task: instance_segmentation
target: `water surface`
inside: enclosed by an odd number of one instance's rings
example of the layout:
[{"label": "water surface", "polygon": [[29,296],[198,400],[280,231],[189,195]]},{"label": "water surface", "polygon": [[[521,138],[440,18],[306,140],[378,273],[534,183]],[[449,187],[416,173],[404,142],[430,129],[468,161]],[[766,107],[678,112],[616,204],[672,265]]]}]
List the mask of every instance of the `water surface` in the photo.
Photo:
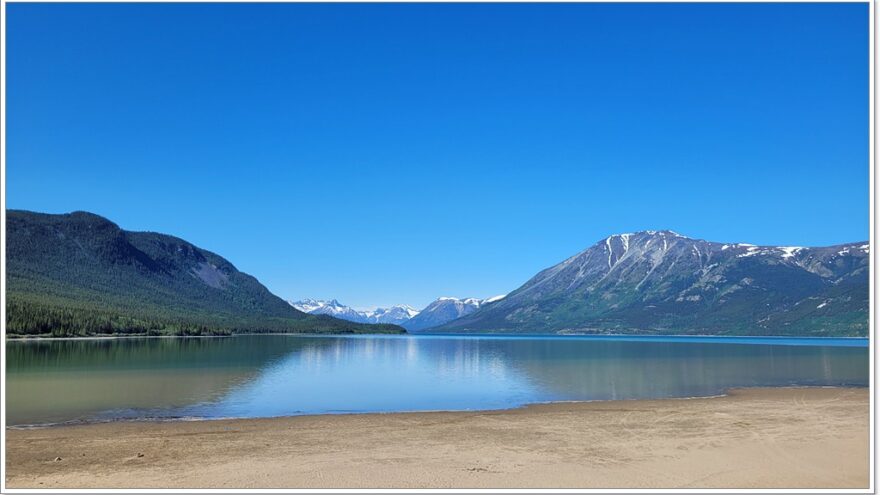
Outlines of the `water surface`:
[{"label": "water surface", "polygon": [[321,336],[262,335],[219,338],[142,338],[7,342],[7,425],[18,425],[119,419],[257,417],[324,413],[496,409],[547,401],[716,396],[731,387],[772,386],[868,386],[868,351],[866,339],[805,339],[673,337]]}]

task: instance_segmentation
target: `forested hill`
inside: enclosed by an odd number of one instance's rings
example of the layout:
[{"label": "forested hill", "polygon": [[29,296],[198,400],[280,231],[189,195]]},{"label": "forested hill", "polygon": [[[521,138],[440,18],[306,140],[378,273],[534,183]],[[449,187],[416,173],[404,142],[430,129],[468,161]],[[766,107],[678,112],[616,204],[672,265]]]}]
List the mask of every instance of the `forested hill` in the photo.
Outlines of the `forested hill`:
[{"label": "forested hill", "polygon": [[175,237],[158,233],[125,231],[104,217],[84,212],[57,215],[7,209],[7,334],[68,336],[102,334],[225,334],[233,332],[402,333],[403,328],[393,325],[368,325],[349,322],[330,317],[304,314],[270,292],[255,278],[239,271],[224,258]]}]

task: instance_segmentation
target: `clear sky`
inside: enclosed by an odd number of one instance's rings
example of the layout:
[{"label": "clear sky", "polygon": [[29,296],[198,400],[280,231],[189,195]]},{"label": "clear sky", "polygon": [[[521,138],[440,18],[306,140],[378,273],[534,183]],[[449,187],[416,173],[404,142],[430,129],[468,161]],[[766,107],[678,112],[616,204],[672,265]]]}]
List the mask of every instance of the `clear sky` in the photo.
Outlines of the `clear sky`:
[{"label": "clear sky", "polygon": [[708,240],[777,245],[827,245],[869,238],[868,4],[547,4],[488,5],[130,4],[12,4],[7,4],[7,207],[48,212],[93,211],[128,229],[167,232],[222,255],[285,299],[334,298],[356,307],[407,303],[420,308],[438,296],[485,297],[512,291],[537,272],[614,233],[661,228]]}]

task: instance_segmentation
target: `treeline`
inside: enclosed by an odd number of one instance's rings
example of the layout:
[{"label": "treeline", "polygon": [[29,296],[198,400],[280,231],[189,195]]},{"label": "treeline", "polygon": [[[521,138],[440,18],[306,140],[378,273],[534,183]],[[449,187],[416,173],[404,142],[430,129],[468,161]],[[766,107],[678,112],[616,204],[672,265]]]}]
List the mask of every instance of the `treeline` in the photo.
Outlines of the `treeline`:
[{"label": "treeline", "polygon": [[7,294],[7,336],[24,336],[74,337],[107,335],[178,336],[220,336],[240,333],[403,333],[402,328],[394,325],[368,325],[342,321],[323,315],[319,316],[309,315],[303,319],[269,318],[239,319],[228,315],[191,313],[181,316],[180,312],[149,306],[138,311],[107,307],[80,301],[71,301],[49,297],[23,297],[17,294]]},{"label": "treeline", "polygon": [[40,336],[67,337],[109,335],[144,335],[149,336],[172,335],[190,336],[211,335],[230,335],[232,330],[184,321],[172,321],[157,319],[134,318],[114,312],[70,306],[52,306],[21,300],[8,299],[7,302],[6,335],[21,336]]}]

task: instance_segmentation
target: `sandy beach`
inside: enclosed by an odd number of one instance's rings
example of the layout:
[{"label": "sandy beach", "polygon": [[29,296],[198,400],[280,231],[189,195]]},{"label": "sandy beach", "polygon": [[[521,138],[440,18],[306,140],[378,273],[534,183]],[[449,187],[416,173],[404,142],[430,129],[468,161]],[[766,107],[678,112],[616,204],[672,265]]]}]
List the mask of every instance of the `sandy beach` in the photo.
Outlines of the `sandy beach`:
[{"label": "sandy beach", "polygon": [[308,488],[321,487],[466,488],[491,487],[642,488],[867,488],[869,484],[869,390],[862,388],[770,388],[731,390],[727,396],[714,398],[542,404],[504,411],[412,413],[309,416],[243,420],[108,423],[23,430],[7,429],[7,488]]}]

